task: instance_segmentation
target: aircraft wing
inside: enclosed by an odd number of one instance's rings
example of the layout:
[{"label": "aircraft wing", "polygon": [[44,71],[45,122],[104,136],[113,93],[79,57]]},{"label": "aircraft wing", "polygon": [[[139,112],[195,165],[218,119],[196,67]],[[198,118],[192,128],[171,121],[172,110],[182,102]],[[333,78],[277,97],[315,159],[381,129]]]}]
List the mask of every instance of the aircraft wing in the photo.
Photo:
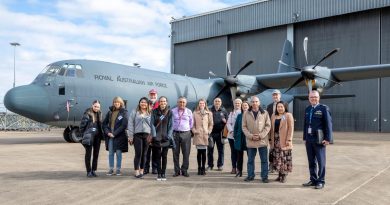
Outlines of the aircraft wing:
[{"label": "aircraft wing", "polygon": [[[256,78],[257,82],[263,86],[268,89],[277,88],[281,89],[282,88],[287,88],[290,86],[301,77],[301,73],[299,72],[289,72],[285,73],[281,73],[269,74],[257,75]],[[304,85],[304,81],[297,85],[302,86]]]},{"label": "aircraft wing", "polygon": [[361,66],[351,67],[337,68],[331,69],[332,74],[336,81],[348,81],[366,79],[385,77],[390,77],[390,64],[381,64],[379,65],[373,65]]}]

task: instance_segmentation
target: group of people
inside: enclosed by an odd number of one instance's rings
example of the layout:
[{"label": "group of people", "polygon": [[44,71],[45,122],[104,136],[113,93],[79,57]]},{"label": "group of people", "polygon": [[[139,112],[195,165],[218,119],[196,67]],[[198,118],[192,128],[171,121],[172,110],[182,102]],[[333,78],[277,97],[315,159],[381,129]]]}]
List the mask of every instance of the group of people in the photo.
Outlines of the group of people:
[{"label": "group of people", "polygon": [[[107,175],[121,175],[122,153],[128,151],[129,145],[134,146],[134,177],[140,178],[149,173],[151,166],[153,174],[157,174],[157,181],[166,180],[167,154],[172,147],[174,168],[173,178],[181,175],[189,178],[189,157],[192,145],[196,146],[197,154],[198,175],[206,175],[206,171],[214,170],[214,146],[218,149],[217,170],[222,172],[224,164],[224,143],[229,142],[231,153],[232,174],[238,177],[242,177],[244,151],[247,151],[247,176],[244,181],[253,181],[255,177],[255,158],[258,150],[260,158],[261,169],[260,176],[263,183],[269,183],[268,171],[277,171],[279,176],[275,179],[282,183],[286,182],[288,173],[292,172],[292,141],[294,130],[294,118],[288,110],[288,104],[281,100],[281,93],[278,89],[272,92],[273,102],[264,110],[258,97],[252,96],[250,102],[237,99],[233,101],[234,108],[229,114],[222,104],[221,98],[214,98],[213,106],[209,109],[206,99],[199,100],[193,112],[187,106],[187,100],[184,96],[177,99],[177,106],[172,109],[168,106],[168,99],[163,96],[157,99],[157,90],[153,89],[149,91],[149,98],[143,97],[139,100],[137,107],[128,114],[123,101],[120,97],[113,98],[113,103],[104,119],[100,110],[100,102],[96,100],[85,112],[81,120],[80,131],[84,136],[88,133],[93,133],[93,138],[84,145],[86,151],[85,162],[88,177],[96,177],[97,164],[101,139],[105,139],[106,149],[109,153],[109,168]],[[302,186],[313,186],[317,189],[323,189],[325,182],[325,146],[332,142],[332,125],[330,113],[328,107],[319,103],[319,93],[312,90],[309,94],[310,106],[305,110],[304,136],[310,173],[310,181]],[[114,156],[116,156],[116,166],[114,171]],[[180,154],[183,158],[180,164]],[[208,166],[206,169],[206,157]],[[93,160],[91,165],[91,154]],[[226,129],[226,135],[223,134]]]}]

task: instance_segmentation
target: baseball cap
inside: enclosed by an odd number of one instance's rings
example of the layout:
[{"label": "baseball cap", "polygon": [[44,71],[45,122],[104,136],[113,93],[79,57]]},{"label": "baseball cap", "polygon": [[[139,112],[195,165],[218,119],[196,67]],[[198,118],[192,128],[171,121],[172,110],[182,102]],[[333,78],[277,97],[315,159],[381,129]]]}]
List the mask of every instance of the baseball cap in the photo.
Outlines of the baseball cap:
[{"label": "baseball cap", "polygon": [[151,94],[157,94],[157,90],[153,88],[154,89],[152,89],[148,92]]}]

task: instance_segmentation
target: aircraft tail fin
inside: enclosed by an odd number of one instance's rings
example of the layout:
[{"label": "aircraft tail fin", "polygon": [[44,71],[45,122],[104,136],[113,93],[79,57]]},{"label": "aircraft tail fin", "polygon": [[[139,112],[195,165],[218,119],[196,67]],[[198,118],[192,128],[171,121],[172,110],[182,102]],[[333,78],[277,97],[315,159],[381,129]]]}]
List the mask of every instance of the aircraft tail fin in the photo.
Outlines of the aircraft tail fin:
[{"label": "aircraft tail fin", "polygon": [[295,66],[294,57],[294,53],[293,49],[292,44],[289,40],[285,39],[287,40],[285,41],[282,53],[280,60],[286,64],[290,66],[282,65],[284,64],[279,63],[278,72],[278,73],[282,73],[295,71],[293,67],[292,69],[293,66]]}]

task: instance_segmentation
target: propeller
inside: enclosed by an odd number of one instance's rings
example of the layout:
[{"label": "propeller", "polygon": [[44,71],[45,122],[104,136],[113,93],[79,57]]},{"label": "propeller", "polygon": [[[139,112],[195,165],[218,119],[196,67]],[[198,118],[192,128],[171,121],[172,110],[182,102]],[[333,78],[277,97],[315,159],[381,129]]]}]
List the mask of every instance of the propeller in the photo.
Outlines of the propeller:
[{"label": "propeller", "polygon": [[[324,79],[337,84],[341,86],[341,83],[321,76],[317,74],[317,70],[314,69],[322,62],[326,59],[333,55],[340,50],[340,48],[336,48],[324,55],[324,57],[319,60],[314,66],[307,66],[303,68],[299,68],[294,66],[289,65],[285,63],[280,60],[278,61],[280,64],[294,68],[296,70],[301,72],[301,77],[294,82],[284,93],[288,92],[291,89],[296,86],[304,80],[309,80],[308,86],[310,92],[312,89],[312,82],[316,77],[319,78]],[[307,50],[308,46],[308,37],[305,37],[303,41],[303,47],[306,63],[308,64]]]},{"label": "propeller", "polygon": [[254,62],[252,61],[248,61],[245,65],[241,67],[237,73],[233,76],[231,73],[231,51],[228,51],[226,55],[227,71],[227,76],[225,77],[221,77],[216,75],[214,72],[210,71],[209,72],[210,75],[214,77],[218,77],[223,79],[225,84],[224,84],[223,88],[219,91],[215,97],[216,98],[218,97],[224,92],[228,89],[230,89],[231,96],[232,98],[232,102],[236,97],[237,89],[237,85],[241,85],[238,82],[237,76],[243,71],[250,65]]}]

